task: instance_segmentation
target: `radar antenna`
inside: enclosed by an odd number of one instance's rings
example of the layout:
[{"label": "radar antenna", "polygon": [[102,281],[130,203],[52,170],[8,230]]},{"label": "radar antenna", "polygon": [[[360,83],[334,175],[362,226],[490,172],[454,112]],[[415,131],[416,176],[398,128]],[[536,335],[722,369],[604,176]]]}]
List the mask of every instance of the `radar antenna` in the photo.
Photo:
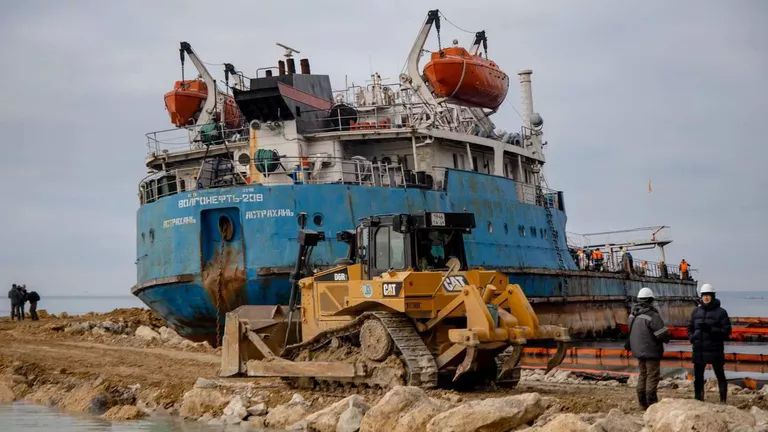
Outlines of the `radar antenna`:
[{"label": "radar antenna", "polygon": [[294,53],[299,53],[301,52],[297,50],[286,45],[280,43],[276,43],[276,45],[286,50],[284,55],[287,59],[292,57]]}]

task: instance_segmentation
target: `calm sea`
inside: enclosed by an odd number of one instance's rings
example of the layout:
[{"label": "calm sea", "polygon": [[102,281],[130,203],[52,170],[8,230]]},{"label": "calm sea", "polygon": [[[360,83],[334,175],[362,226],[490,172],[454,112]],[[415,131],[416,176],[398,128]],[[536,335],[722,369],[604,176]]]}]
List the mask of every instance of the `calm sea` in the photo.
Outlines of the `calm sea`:
[{"label": "calm sea", "polygon": [[[134,296],[45,296],[41,293],[41,300],[38,304],[38,310],[44,309],[48,312],[57,314],[63,312],[70,314],[81,314],[89,312],[108,312],[117,308],[146,307],[139,299]],[[10,316],[10,301],[6,299],[5,301],[0,302],[0,316]],[[24,309],[28,311],[29,305]]]},{"label": "calm sea", "polygon": [[[139,299],[133,296],[45,296],[41,294],[42,298],[38,305],[38,309],[44,309],[51,313],[67,312],[69,314],[80,314],[88,312],[108,312],[117,308],[140,307],[146,307]],[[728,312],[730,316],[768,316],[768,292],[752,291],[732,291],[728,292],[721,292],[717,294],[721,301],[723,306]],[[10,316],[10,304],[7,300],[0,303],[0,316]]]},{"label": "calm sea", "polygon": [[66,414],[47,407],[23,403],[15,403],[13,404],[0,404],[0,431],[49,432],[117,432],[139,431],[156,432],[200,432],[225,431],[225,427],[215,427],[168,417],[153,417],[136,421],[112,423],[93,416]]}]

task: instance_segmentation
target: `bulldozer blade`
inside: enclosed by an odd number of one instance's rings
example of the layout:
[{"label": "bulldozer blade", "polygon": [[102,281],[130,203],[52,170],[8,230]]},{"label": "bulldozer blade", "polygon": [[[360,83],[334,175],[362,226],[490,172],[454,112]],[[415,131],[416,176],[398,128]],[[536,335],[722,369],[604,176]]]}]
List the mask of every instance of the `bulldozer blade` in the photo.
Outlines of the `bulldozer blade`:
[{"label": "bulldozer blade", "polygon": [[552,369],[560,365],[564,359],[566,352],[570,345],[569,343],[562,341],[557,341],[557,350],[553,357],[548,360],[547,365],[546,372],[548,372]]},{"label": "bulldozer blade", "polygon": [[498,375],[497,380],[503,381],[512,378],[514,370],[518,365],[520,361],[522,355],[523,349],[523,345],[514,345],[512,353],[505,359],[502,365]]},{"label": "bulldozer blade", "polygon": [[477,349],[473,347],[466,347],[466,353],[464,359],[461,364],[457,368],[453,380],[455,382],[463,375],[468,372],[475,370],[476,366]]}]

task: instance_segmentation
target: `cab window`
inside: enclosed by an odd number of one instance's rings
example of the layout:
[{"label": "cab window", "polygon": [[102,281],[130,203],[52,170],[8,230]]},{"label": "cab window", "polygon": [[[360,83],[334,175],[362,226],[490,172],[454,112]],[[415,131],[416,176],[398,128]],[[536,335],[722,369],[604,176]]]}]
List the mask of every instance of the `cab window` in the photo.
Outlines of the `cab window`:
[{"label": "cab window", "polygon": [[404,234],[396,232],[386,225],[377,229],[374,240],[375,246],[375,254],[374,269],[381,271],[385,271],[391,269],[401,269],[405,268],[405,257],[404,259],[405,245]]}]

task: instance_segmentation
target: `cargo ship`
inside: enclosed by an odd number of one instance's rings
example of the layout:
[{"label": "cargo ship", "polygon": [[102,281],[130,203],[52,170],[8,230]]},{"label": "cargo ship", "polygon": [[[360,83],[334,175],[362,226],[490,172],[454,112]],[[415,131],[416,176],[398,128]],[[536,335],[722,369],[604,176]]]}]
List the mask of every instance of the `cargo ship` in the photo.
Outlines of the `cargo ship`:
[{"label": "cargo ship", "polygon": [[[308,228],[325,232],[327,240],[315,248],[310,264],[315,269],[327,268],[347,255],[347,244],[335,235],[353,228],[358,220],[369,215],[428,212],[473,212],[478,227],[465,237],[467,266],[504,271],[511,283],[520,283],[543,322],[567,325],[576,336],[611,336],[627,321],[629,303],[642,285],[654,289],[662,315],[672,324],[683,324],[695,304],[696,284],[689,270],[666,264],[665,248],[671,242],[666,226],[648,228],[633,238],[617,241],[600,233],[584,236],[566,235],[566,207],[563,192],[547,188],[543,170],[545,162],[542,116],[533,110],[532,70],[519,71],[522,125],[504,131],[491,118],[507,97],[510,77],[488,57],[485,31],[477,32],[469,48],[439,43],[440,12],[429,11],[408,54],[405,69],[396,82],[387,82],[376,72],[367,83],[333,91],[329,75],[312,73],[309,60],[293,58],[300,52],[283,44],[284,58],[248,77],[231,64],[224,64],[224,86],[220,86],[189,43],[180,43],[182,77],[164,97],[173,129],[147,133],[147,176],[139,183],[137,223],[137,281],[131,291],[187,339],[217,341],[227,312],[243,304],[287,304],[289,293],[289,274],[295,262],[299,221],[305,218]],[[438,48],[422,66],[426,42],[433,30],[438,30]],[[635,250],[658,250],[659,263],[629,258]],[[382,271],[398,266],[399,257],[375,256]],[[194,66],[200,77],[185,80],[184,68],[187,58]],[[397,241],[382,235],[381,242]]]}]

